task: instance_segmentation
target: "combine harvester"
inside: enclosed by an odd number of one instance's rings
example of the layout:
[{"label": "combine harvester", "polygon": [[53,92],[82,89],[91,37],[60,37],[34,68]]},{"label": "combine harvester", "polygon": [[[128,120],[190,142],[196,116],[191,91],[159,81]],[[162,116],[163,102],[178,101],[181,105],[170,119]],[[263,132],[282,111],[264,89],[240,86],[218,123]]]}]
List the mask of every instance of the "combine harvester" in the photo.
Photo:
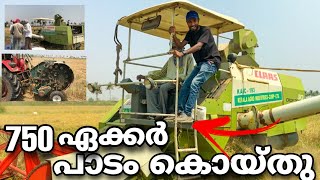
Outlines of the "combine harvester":
[{"label": "combine harvester", "polygon": [[[222,130],[254,129],[268,125],[276,120],[281,119],[280,123],[273,128],[261,134],[251,137],[259,140],[261,144],[271,144],[274,148],[279,149],[295,145],[298,141],[298,133],[306,128],[307,121],[306,117],[320,112],[320,96],[304,100],[305,94],[301,80],[295,77],[260,68],[255,59],[255,49],[257,45],[257,39],[253,31],[244,29],[244,25],[235,19],[207,9],[186,1],[172,1],[148,8],[118,20],[115,36],[115,41],[117,45],[118,58],[116,63],[117,67],[115,73],[115,84],[123,89],[122,99],[109,112],[105,119],[99,123],[99,128],[102,133],[110,126],[118,126],[124,129],[130,127],[141,127],[146,129],[154,125],[154,121],[146,118],[150,115],[177,117],[178,81],[167,81],[176,83],[176,91],[171,94],[174,108],[171,114],[151,114],[146,112],[146,100],[145,92],[146,88],[151,88],[166,81],[160,81],[148,79],[143,82],[134,82],[126,77],[126,70],[134,66],[155,67],[151,65],[136,63],[138,60],[168,55],[168,52],[136,58],[131,58],[131,31],[134,30],[162,38],[171,39],[168,30],[170,26],[175,25],[178,32],[178,38],[183,39],[188,29],[185,20],[186,13],[190,10],[196,10],[200,16],[200,24],[211,28],[211,32],[216,36],[222,58],[222,64],[218,73],[212,77],[202,86],[194,115],[196,120],[205,119],[211,119],[228,116],[232,121],[219,129]],[[166,147],[137,147],[136,152],[134,147],[127,148],[123,147],[106,149],[105,152],[99,151],[101,155],[114,152],[124,155],[126,159],[134,159],[140,163],[141,169],[137,179],[148,179],[153,177],[148,168],[148,163],[153,155],[163,152],[171,154],[179,161],[189,153],[198,153],[205,159],[210,159],[214,154],[222,152],[208,140],[191,128],[192,123],[172,121],[167,121],[170,140]],[[46,174],[47,179],[66,179],[70,177],[55,177],[50,169],[57,159],[67,159],[71,164],[75,163],[75,154],[69,154],[48,160],[45,164],[35,165],[24,173],[31,177],[37,173]],[[119,67],[119,53],[122,46],[117,37],[118,26],[123,26],[129,28],[128,45],[128,57],[123,62],[123,74]],[[223,148],[228,146],[229,137],[212,136],[217,143]],[[224,45],[219,44],[223,34],[233,31],[233,37],[228,44]],[[93,84],[88,84],[89,91],[93,93],[100,92],[103,85]],[[124,91],[131,93],[131,99],[125,100]],[[90,176],[81,176],[76,179],[90,179]],[[114,177],[118,179],[126,179],[125,175]],[[94,179],[106,179],[106,176],[102,175]],[[123,80],[119,82],[119,74],[122,74]],[[14,168],[10,166],[5,167],[9,170]]]},{"label": "combine harvester", "polygon": [[66,50],[80,50],[81,44],[83,44],[85,39],[84,34],[84,25],[68,24],[65,22],[61,15],[57,14],[53,18],[55,19],[41,18],[34,18],[34,21],[39,23],[41,25],[33,27],[33,38],[42,41],[49,43],[47,46],[54,45]]}]

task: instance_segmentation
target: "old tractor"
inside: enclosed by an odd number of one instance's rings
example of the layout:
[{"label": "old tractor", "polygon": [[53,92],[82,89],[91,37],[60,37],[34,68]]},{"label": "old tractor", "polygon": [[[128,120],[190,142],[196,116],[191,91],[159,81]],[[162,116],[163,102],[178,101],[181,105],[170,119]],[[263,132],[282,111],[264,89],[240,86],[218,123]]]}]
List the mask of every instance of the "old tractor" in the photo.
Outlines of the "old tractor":
[{"label": "old tractor", "polygon": [[54,17],[54,22],[52,19],[42,18],[36,18],[33,20],[39,23],[36,23],[38,25],[33,27],[33,34],[34,32],[33,38],[44,42],[44,46],[50,46],[50,44],[54,46],[61,47],[64,49],[80,50],[80,49],[83,44],[85,40],[84,33],[84,25],[80,25],[72,24],[68,22],[65,22],[61,15],[57,14]]},{"label": "old tractor", "polygon": [[[148,79],[143,82],[135,82],[127,77],[126,70],[131,66],[139,66],[157,68],[156,66],[134,62],[138,60],[170,55],[166,52],[142,57],[131,57],[131,34],[132,30],[171,40],[168,30],[169,26],[176,25],[178,36],[182,40],[188,30],[185,20],[186,13],[190,10],[198,11],[201,20],[200,24],[211,28],[211,32],[216,36],[223,62],[219,71],[202,86],[200,94],[197,100],[197,106],[194,110],[194,121],[213,118],[229,116],[232,121],[218,129],[222,130],[256,129],[267,125],[278,119],[282,120],[275,127],[252,138],[259,139],[261,144],[271,144],[274,148],[279,149],[295,145],[298,141],[298,132],[305,130],[307,121],[306,117],[320,112],[320,96],[304,100],[304,89],[301,80],[295,77],[260,68],[255,58],[255,49],[257,45],[257,39],[253,31],[244,29],[244,25],[235,19],[215,12],[183,0],[176,0],[154,6],[124,17],[118,20],[114,38],[117,45],[118,56],[116,63],[115,80],[114,84],[123,88],[122,99],[113,107],[99,124],[99,130],[104,133],[108,127],[116,126],[124,129],[130,127],[139,127],[147,129],[155,125],[155,121],[146,117],[152,115],[174,117],[174,120],[167,120],[167,131],[170,137],[169,143],[163,147],[152,146],[130,147],[123,146],[112,148],[102,148],[97,152],[103,156],[109,153],[119,153],[125,157],[124,161],[133,159],[139,162],[141,171],[134,179],[155,179],[148,166],[150,159],[156,154],[164,152],[173,156],[178,161],[182,159],[189,153],[199,153],[205,160],[210,160],[213,155],[222,152],[208,140],[192,128],[192,122],[180,122],[176,120],[178,114],[177,107],[179,88],[179,72],[175,80],[156,80]],[[176,108],[169,114],[151,114],[146,112],[146,88],[153,88],[164,82],[176,83],[176,89],[171,95],[174,99],[172,105]],[[49,179],[67,179],[71,178],[84,179],[93,179],[87,174],[83,176],[75,177],[61,175],[55,176],[52,172],[52,166],[57,159],[67,160],[71,165],[76,163],[76,154],[72,153],[47,160],[45,164],[33,163],[33,171],[28,170],[26,174],[34,175],[38,173]],[[128,56],[123,62],[123,72],[119,66],[119,55],[122,45],[118,39],[118,26],[128,27]],[[228,145],[229,137],[221,136],[212,136],[217,143],[224,149]],[[115,177],[107,177],[103,174],[93,178],[98,179],[131,179],[125,173]],[[88,90],[93,93],[99,93],[103,84],[88,84]],[[221,38],[227,38],[222,35],[229,32],[233,32],[233,36],[227,44],[223,45],[219,44]],[[131,93],[131,99],[125,99],[124,92]],[[8,170],[16,168],[7,165]],[[123,79],[119,83],[119,73]]]},{"label": "old tractor", "polygon": [[71,84],[74,79],[74,75],[72,69],[67,65],[63,62],[53,61],[50,60],[44,61],[33,67],[31,63],[32,57],[28,55],[22,55],[2,54],[2,96],[1,101],[6,101],[19,100],[19,97],[30,87],[36,99],[49,99],[52,101],[63,101],[68,100],[64,92]]}]

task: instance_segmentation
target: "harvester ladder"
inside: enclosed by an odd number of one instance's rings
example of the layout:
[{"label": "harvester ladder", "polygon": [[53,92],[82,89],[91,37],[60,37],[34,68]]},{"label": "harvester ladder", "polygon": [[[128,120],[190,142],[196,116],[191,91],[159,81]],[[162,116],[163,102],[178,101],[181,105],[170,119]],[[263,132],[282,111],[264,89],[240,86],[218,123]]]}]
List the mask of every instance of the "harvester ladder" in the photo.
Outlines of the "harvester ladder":
[{"label": "harvester ladder", "polygon": [[[193,152],[198,154],[198,145],[197,136],[197,132],[194,128],[194,147],[183,148],[179,148],[178,135],[179,132],[178,131],[179,126],[184,123],[193,123],[193,121],[188,121],[190,122],[184,121],[179,122],[177,121],[178,113],[178,108],[179,80],[179,73],[180,75],[179,68],[179,59],[180,58],[176,57],[176,84],[175,82],[176,88],[175,108],[174,128],[174,141],[175,151],[176,161],[178,162],[180,159],[180,153],[184,153],[188,152],[191,153]],[[171,24],[173,27],[175,23],[174,22],[176,14],[175,11],[175,7],[173,7],[172,12],[172,19]],[[172,49],[173,41],[173,33],[171,33],[170,36],[170,50]],[[194,119],[196,119],[197,104],[197,100],[195,103],[194,112]]]},{"label": "harvester ladder", "polygon": [[177,116],[175,117],[174,122],[174,139],[175,151],[176,161],[178,162],[180,159],[180,153],[187,153],[185,152],[194,153],[199,153],[198,151],[198,147],[197,132],[194,128],[193,132],[194,131],[193,135],[194,137],[194,147],[183,148],[179,148],[179,134],[178,136],[179,130],[179,126],[184,123],[188,123],[191,124],[196,120],[197,108],[197,102],[195,103],[194,114],[194,120],[192,121],[182,121],[178,122],[177,120]]}]

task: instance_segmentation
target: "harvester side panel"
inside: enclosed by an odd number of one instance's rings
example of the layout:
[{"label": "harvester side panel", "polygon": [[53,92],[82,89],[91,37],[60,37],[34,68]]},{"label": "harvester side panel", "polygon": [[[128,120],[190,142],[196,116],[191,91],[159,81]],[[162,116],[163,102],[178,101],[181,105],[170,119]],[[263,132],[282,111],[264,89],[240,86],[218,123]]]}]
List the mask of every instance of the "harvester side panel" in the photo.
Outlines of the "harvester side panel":
[{"label": "harvester side panel", "polygon": [[72,45],[72,31],[70,26],[47,26],[42,30],[41,34],[44,36],[45,41],[49,42],[49,43],[61,45]]},{"label": "harvester side panel", "polygon": [[[205,106],[207,110],[207,119],[212,119],[225,116],[230,116],[234,113],[232,107],[231,109],[232,95],[231,97],[232,91],[232,81],[227,80],[224,85],[223,83],[220,88],[216,91],[215,95],[211,98],[207,98],[202,104],[201,102],[201,106]],[[198,146],[199,152],[205,159],[209,159],[216,153],[220,153],[220,150],[215,146],[208,140],[204,138],[201,134],[198,134]],[[213,136],[212,134],[212,136],[219,145],[224,149],[228,143],[229,137],[217,136]],[[235,130],[237,126],[237,121],[235,120],[231,120],[231,122],[225,126],[221,127],[221,129],[226,130]]]},{"label": "harvester side panel", "polygon": [[233,108],[244,107],[248,107],[255,106],[263,104],[268,104],[276,102],[282,102],[282,86],[279,78],[277,73],[265,70],[257,69],[245,68],[240,70],[241,72],[234,71],[233,88],[232,92],[233,100]]},{"label": "harvester side panel", "polygon": [[[122,102],[122,100],[119,100],[112,108],[107,114],[99,123],[99,129],[103,129],[106,128],[108,122],[109,123],[113,123],[113,121],[119,117],[119,112],[121,108]],[[120,120],[117,122],[120,124]],[[122,126],[124,125],[122,124],[120,125]]]}]

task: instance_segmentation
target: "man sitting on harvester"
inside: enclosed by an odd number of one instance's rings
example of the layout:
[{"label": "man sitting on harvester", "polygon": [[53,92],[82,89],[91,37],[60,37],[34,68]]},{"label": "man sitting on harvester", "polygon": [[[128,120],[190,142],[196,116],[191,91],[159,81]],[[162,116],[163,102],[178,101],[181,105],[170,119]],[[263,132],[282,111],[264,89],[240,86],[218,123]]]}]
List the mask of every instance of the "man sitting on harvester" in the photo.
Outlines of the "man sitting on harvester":
[{"label": "man sitting on harvester", "polygon": [[[168,114],[169,105],[168,100],[169,95],[168,95],[170,91],[176,88],[176,84],[169,82],[162,84],[157,88],[153,89],[146,89],[147,109],[147,113],[155,113]],[[161,70],[153,72],[146,76],[142,75],[138,75],[136,79],[140,81],[142,79],[150,78],[154,80],[174,80],[176,77],[176,57],[178,57],[174,55],[168,59],[168,60]],[[194,67],[194,61],[192,55],[187,55],[179,58],[179,72],[180,82],[182,82],[189,76],[192,71]],[[178,49],[173,42],[172,49],[173,50],[181,51],[181,49]],[[164,117],[160,116],[152,117],[156,120],[160,120]]]},{"label": "man sitting on harvester", "polygon": [[177,120],[180,121],[193,121],[191,114],[193,108],[194,108],[199,92],[200,88],[203,84],[206,81],[213,75],[217,72],[221,62],[221,58],[213,37],[209,28],[199,25],[199,16],[197,12],[193,11],[189,11],[186,16],[186,20],[189,30],[186,35],[182,42],[177,38],[175,34],[176,30],[174,26],[169,28],[169,33],[173,33],[173,40],[178,48],[183,48],[186,44],[190,44],[191,48],[182,52],[175,50],[172,51],[173,54],[178,57],[183,57],[192,53],[197,65],[191,73],[189,77],[185,80],[183,85],[179,94],[179,99],[178,108],[180,114]]}]

